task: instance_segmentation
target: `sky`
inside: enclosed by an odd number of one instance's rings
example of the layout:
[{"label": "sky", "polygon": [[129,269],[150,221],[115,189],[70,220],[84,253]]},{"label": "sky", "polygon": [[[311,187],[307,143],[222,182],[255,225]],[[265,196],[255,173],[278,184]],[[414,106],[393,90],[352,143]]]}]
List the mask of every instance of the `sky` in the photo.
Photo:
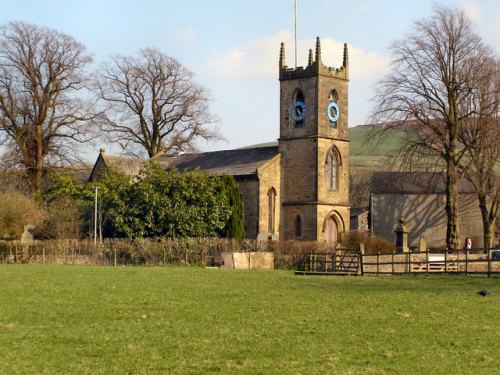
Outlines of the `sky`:
[{"label": "sky", "polygon": [[[37,0],[2,0],[0,6],[0,26],[10,21],[21,21],[55,29],[71,36],[82,43],[93,56],[96,67],[116,55],[134,55],[142,48],[153,47],[178,60],[195,74],[195,81],[209,89],[212,98],[211,111],[220,118],[218,129],[226,139],[217,143],[199,145],[204,150],[232,149],[277,140],[279,133],[279,94],[278,63],[280,43],[285,43],[287,65],[294,67],[294,0]],[[394,40],[404,38],[411,30],[413,21],[431,16],[435,0],[297,0],[297,12],[298,66],[306,66],[309,49],[314,49],[317,35],[321,38],[323,65],[335,67],[342,66],[343,43],[347,43],[349,47],[350,81],[349,86],[349,127],[367,123],[372,106],[371,101],[377,81],[389,72],[391,55],[389,47]],[[464,10],[476,25],[476,30],[497,53],[500,41],[500,0],[441,0],[439,4],[458,7]],[[104,145],[113,149],[113,145],[96,144],[88,153],[88,159],[94,159],[98,149]]]}]

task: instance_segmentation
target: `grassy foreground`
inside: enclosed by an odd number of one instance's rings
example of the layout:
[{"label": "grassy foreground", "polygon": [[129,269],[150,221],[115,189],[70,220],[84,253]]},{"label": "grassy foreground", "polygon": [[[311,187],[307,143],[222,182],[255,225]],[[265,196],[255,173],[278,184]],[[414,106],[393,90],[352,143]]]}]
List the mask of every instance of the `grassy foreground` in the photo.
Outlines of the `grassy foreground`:
[{"label": "grassy foreground", "polygon": [[[320,277],[296,276],[290,271],[244,271],[171,267],[127,267],[0,265],[0,374],[197,374],[220,373],[274,374],[491,374],[498,370],[498,355],[500,331],[500,280],[481,277],[449,276],[361,277]],[[487,288],[493,294],[484,298],[475,293]]]}]

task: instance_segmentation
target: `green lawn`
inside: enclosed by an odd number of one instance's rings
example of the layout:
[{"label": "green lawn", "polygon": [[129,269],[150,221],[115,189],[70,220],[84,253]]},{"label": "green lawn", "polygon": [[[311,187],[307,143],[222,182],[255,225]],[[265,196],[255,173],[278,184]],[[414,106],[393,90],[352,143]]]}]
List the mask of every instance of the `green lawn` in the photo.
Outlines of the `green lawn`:
[{"label": "green lawn", "polygon": [[[498,370],[500,361],[500,280],[496,278],[452,276],[354,277],[328,277],[296,276],[290,271],[247,271],[170,267],[125,267],[1,265],[0,272],[0,374],[202,374],[219,373],[280,374],[491,374]],[[493,295],[484,298],[475,293],[487,288]]]}]

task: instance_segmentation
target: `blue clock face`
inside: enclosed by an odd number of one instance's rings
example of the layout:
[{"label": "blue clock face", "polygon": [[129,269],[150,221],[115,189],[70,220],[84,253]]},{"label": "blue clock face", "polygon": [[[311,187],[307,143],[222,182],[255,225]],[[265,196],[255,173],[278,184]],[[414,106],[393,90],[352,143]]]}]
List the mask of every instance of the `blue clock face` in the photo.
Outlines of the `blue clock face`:
[{"label": "blue clock face", "polygon": [[290,109],[290,114],[292,118],[296,121],[301,121],[304,119],[306,111],[306,107],[304,102],[298,101],[293,103]]},{"label": "blue clock face", "polygon": [[330,102],[327,110],[329,120],[333,123],[335,123],[337,122],[339,118],[340,112],[339,108],[336,102]]}]

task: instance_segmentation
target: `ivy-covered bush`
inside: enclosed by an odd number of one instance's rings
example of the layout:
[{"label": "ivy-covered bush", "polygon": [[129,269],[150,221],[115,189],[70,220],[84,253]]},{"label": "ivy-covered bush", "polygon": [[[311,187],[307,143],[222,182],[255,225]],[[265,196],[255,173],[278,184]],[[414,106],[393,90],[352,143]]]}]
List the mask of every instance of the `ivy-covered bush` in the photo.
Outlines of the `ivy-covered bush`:
[{"label": "ivy-covered bush", "polygon": [[175,169],[167,170],[155,163],[149,162],[138,176],[132,177],[111,169],[103,171],[98,181],[86,185],[69,176],[61,176],[56,178],[52,186],[45,191],[44,197],[49,207],[64,197],[69,197],[84,210],[87,218],[87,229],[90,229],[93,216],[95,187],[98,191],[98,232],[108,238],[144,238],[225,237],[233,237],[241,240],[244,236],[243,221],[243,199],[233,178],[228,176],[211,176],[199,169],[189,172],[181,172]]}]

